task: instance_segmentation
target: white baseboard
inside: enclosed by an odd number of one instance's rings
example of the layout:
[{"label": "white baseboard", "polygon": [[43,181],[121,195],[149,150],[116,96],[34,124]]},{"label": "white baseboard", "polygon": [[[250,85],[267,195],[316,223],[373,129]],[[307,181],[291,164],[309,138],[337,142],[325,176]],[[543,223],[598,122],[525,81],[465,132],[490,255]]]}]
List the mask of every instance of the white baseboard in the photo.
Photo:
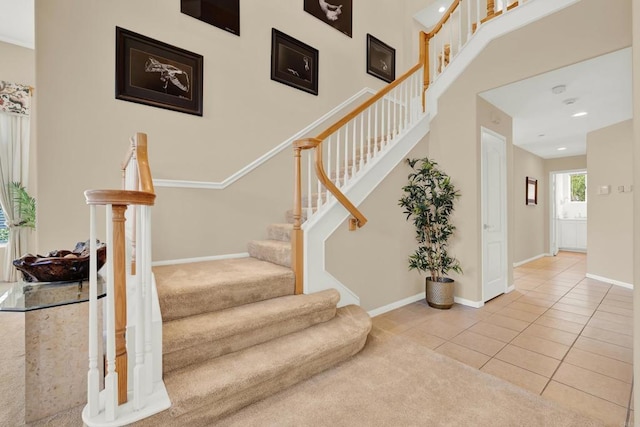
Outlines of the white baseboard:
[{"label": "white baseboard", "polygon": [[482,301],[474,301],[458,297],[454,297],[454,302],[463,305],[475,308],[479,308],[484,306],[484,302]]},{"label": "white baseboard", "polygon": [[629,289],[633,289],[634,288],[633,284],[628,283],[596,275],[588,273],[587,272],[586,277],[592,279],[607,283],[625,288]]},{"label": "white baseboard", "polygon": [[425,292],[420,293],[415,295],[392,303],[386,305],[372,310],[368,311],[369,317],[374,317],[415,302],[425,298]]},{"label": "white baseboard", "polygon": [[201,262],[220,260],[229,259],[241,258],[245,258],[251,256],[247,253],[238,253],[234,254],[228,254],[202,257],[171,260],[156,261],[152,262],[152,266],[160,266],[181,264]]},{"label": "white baseboard", "polygon": [[512,285],[508,286],[506,290],[505,289],[505,294],[509,293],[515,290],[515,285]]},{"label": "white baseboard", "polygon": [[516,262],[513,263],[513,268],[518,267],[522,265],[536,260],[547,256],[551,256],[551,255],[547,253],[542,253],[544,254],[540,254],[528,259],[522,261]]}]

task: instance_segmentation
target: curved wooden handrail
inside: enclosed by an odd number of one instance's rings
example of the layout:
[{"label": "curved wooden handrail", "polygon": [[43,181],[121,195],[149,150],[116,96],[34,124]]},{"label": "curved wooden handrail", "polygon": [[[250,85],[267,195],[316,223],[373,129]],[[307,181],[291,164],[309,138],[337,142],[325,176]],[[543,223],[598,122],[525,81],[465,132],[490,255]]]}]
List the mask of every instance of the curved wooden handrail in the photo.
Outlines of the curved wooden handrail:
[{"label": "curved wooden handrail", "polygon": [[87,205],[106,205],[110,204],[115,205],[146,205],[150,206],[154,205],[156,195],[152,193],[140,191],[126,190],[118,190],[101,189],[97,190],[87,190],[84,192]]},{"label": "curved wooden handrail", "polygon": [[147,135],[143,133],[136,133],[136,156],[138,168],[140,191],[151,193],[154,193],[154,189],[153,182],[148,159],[147,144]]}]

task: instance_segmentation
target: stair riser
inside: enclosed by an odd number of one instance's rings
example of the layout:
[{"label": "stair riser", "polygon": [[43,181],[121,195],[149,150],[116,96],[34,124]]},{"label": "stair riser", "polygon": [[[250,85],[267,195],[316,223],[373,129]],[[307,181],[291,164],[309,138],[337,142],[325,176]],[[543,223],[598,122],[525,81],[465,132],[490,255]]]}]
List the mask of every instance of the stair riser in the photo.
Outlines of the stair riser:
[{"label": "stair riser", "polygon": [[230,283],[224,286],[218,286],[214,292],[199,292],[187,293],[164,298],[160,300],[161,311],[164,322],[208,312],[216,311],[277,297],[294,294],[294,280],[293,273],[274,276],[254,282]]},{"label": "stair riser", "polygon": [[269,226],[268,229],[268,239],[273,240],[277,240],[281,241],[290,242],[291,238],[292,228],[290,227],[285,228],[281,227]]},{"label": "stair riser", "polygon": [[336,310],[335,306],[332,308],[307,314],[276,323],[264,326],[256,330],[251,330],[221,339],[209,342],[200,342],[197,346],[163,354],[164,374],[185,367],[191,364],[198,363],[223,355],[230,353],[286,335],[329,320],[335,316]]},{"label": "stair riser", "polygon": [[274,248],[261,246],[250,242],[248,250],[251,257],[283,266],[287,267],[291,266],[291,246]]},{"label": "stair riser", "polygon": [[366,334],[365,336],[339,349],[329,349],[318,357],[308,361],[302,361],[297,365],[289,367],[285,370],[266,373],[265,378],[252,387],[234,391],[228,390],[233,394],[220,393],[225,396],[222,400],[216,395],[211,396],[207,401],[195,408],[188,405],[175,405],[169,410],[176,421],[188,426],[209,426],[213,422],[250,404],[263,399],[328,369],[338,364],[359,352],[364,346],[366,342]]}]

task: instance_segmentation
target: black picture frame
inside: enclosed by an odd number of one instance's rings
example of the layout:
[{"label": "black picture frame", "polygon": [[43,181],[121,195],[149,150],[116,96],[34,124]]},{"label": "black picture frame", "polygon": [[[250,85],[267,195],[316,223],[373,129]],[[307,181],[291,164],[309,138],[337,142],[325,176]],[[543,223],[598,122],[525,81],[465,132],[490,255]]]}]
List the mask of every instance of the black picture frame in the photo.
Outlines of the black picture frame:
[{"label": "black picture frame", "polygon": [[147,37],[120,27],[116,27],[116,86],[115,97],[118,99],[201,116],[203,115],[202,103],[203,81],[203,56]]},{"label": "black picture frame", "polygon": [[188,15],[209,24],[226,31],[235,35],[240,36],[240,0],[181,0],[181,13]]},{"label": "black picture frame", "polygon": [[352,37],[352,18],[353,4],[352,0],[304,0],[304,10],[310,14],[341,32],[349,37]]},{"label": "black picture frame", "polygon": [[284,84],[317,96],[318,94],[318,66],[319,54],[318,50],[272,27],[271,73],[271,79]]},{"label": "black picture frame", "polygon": [[537,183],[537,179],[526,177],[526,205],[537,205],[537,192],[538,194],[537,187],[538,187]]},{"label": "black picture frame", "polygon": [[367,73],[376,77],[388,83],[390,83],[395,80],[396,66],[396,53],[395,49],[370,34],[367,34],[367,46],[366,50],[367,54]]}]

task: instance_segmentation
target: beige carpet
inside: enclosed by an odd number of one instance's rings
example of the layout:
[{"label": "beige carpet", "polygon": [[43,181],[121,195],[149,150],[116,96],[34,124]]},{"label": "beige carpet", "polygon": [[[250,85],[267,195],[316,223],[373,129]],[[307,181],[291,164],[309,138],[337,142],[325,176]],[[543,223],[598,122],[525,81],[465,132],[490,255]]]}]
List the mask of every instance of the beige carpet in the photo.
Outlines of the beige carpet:
[{"label": "beige carpet", "polygon": [[[365,349],[353,358],[335,368],[244,409],[219,422],[216,426],[230,427],[235,426],[488,426],[542,426],[546,427],[587,426],[603,426],[601,422],[589,419],[520,388],[441,355],[401,337],[393,336],[374,328]],[[78,409],[38,424],[50,426],[81,426]]]}]

